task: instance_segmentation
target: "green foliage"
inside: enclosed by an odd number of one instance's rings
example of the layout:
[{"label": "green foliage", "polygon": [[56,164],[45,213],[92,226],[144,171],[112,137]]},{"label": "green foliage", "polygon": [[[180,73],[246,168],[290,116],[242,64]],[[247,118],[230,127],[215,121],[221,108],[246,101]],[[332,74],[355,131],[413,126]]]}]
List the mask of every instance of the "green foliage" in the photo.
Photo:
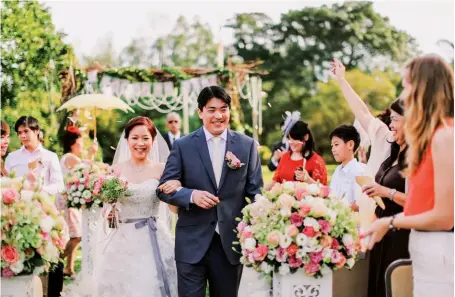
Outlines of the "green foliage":
[{"label": "green foliage", "polygon": [[1,39],[2,46],[0,46],[2,75],[1,84],[1,96],[4,105],[14,106],[18,100],[19,93],[25,91],[32,91],[40,89],[45,90],[46,88],[44,76],[47,72],[51,78],[54,73],[50,62],[52,59],[55,69],[59,69],[70,61],[67,57],[71,56],[72,48],[63,42],[64,34],[55,30],[49,10],[41,3],[37,1],[15,1],[6,1],[2,2],[1,17],[2,22],[1,29]]},{"label": "green foliage", "polygon": [[[226,25],[234,30],[235,41],[231,50],[244,60],[257,59],[264,61],[263,68],[270,73],[264,78],[263,89],[268,94],[265,106],[264,123],[264,132],[261,137],[261,143],[270,145],[280,137],[273,138],[271,133],[277,130],[285,111],[300,110],[304,116],[304,120],[313,122],[342,120],[339,124],[349,119],[350,112],[332,105],[333,111],[328,107],[323,109],[329,113],[321,113],[319,109],[321,104],[312,98],[318,93],[322,81],[326,79],[329,67],[328,62],[334,57],[340,58],[349,70],[359,68],[368,73],[379,67],[383,69],[395,68],[418,52],[414,38],[392,26],[387,18],[375,12],[371,2],[346,2],[329,6],[311,7],[292,11],[282,14],[280,22],[276,23],[266,15],[259,13],[248,13],[238,14]],[[314,130],[316,142],[323,145],[318,146],[324,151],[329,151],[324,139],[327,138],[326,129],[310,127]],[[245,122],[251,122],[249,113],[245,112]],[[242,108],[247,108],[247,103],[243,102]],[[383,98],[378,104],[382,106]],[[396,87],[400,84],[393,81]],[[358,90],[364,88],[359,86]]]},{"label": "green foliage", "polygon": [[262,165],[266,165],[269,161],[272,156],[272,153],[270,148],[266,146],[261,146],[259,150],[259,154],[261,162]]}]

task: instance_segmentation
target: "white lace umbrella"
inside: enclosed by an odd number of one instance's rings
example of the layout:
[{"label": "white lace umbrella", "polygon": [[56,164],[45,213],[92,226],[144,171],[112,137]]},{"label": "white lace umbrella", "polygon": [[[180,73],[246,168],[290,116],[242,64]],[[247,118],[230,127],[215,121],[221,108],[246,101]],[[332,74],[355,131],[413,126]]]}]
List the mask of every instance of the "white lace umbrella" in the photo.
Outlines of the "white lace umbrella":
[{"label": "white lace umbrella", "polygon": [[94,122],[95,120],[94,129],[94,136],[96,140],[96,118],[98,109],[104,110],[119,109],[125,112],[135,112],[129,105],[119,98],[114,96],[107,95],[101,94],[84,94],[75,97],[69,100],[59,107],[57,111],[60,111],[64,109],[69,110],[79,109],[86,108],[94,108]]}]

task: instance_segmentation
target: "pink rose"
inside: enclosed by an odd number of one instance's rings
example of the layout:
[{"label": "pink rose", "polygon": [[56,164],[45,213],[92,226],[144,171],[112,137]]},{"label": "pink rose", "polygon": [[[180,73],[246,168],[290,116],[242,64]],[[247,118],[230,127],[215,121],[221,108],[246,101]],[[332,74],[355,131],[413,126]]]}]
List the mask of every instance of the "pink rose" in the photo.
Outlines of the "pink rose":
[{"label": "pink rose", "polygon": [[301,200],[302,199],[310,193],[306,188],[297,188],[295,191],[295,193],[297,200]]},{"label": "pink rose", "polygon": [[279,244],[280,240],[280,236],[279,232],[275,231],[270,232],[267,237],[267,241],[270,245],[274,246],[277,246]]},{"label": "pink rose", "polygon": [[318,220],[319,224],[321,228],[322,233],[326,234],[326,236],[330,232],[332,228],[327,220]]},{"label": "pink rose", "polygon": [[294,212],[293,212],[290,217],[290,220],[293,225],[297,227],[299,227],[301,226],[303,222],[303,218],[298,214],[300,213]]},{"label": "pink rose", "polygon": [[58,247],[62,249],[64,249],[66,245],[66,243],[64,239],[65,238],[60,237],[56,239],[55,242]]},{"label": "pink rose", "polygon": [[299,232],[298,228],[294,225],[292,225],[292,224],[288,226],[286,230],[287,231],[287,235],[291,237],[294,237],[298,235],[299,233]]},{"label": "pink rose", "polygon": [[320,262],[320,260],[321,262],[323,258],[322,253],[322,251],[318,251],[320,252],[311,252],[310,254],[311,262],[316,264]]},{"label": "pink rose", "polygon": [[4,260],[10,264],[13,264],[19,260],[19,254],[16,248],[12,246],[9,245],[7,246],[2,247],[1,251],[2,257]]},{"label": "pink rose", "polygon": [[90,196],[87,200],[86,198],[86,202],[88,203],[92,202],[92,198]]},{"label": "pink rose", "polygon": [[293,268],[300,268],[300,267],[303,263],[301,259],[294,257],[290,257],[288,262],[290,267]]},{"label": "pink rose", "polygon": [[6,188],[2,189],[2,199],[5,204],[9,204],[14,202],[19,196],[18,192],[15,189],[11,188]]},{"label": "pink rose", "polygon": [[339,246],[339,241],[338,243],[337,239],[333,238],[333,240],[331,248],[335,250],[338,250]]},{"label": "pink rose", "polygon": [[277,253],[276,258],[277,262],[285,262],[287,258],[287,254],[286,249],[280,247],[277,249]]},{"label": "pink rose", "polygon": [[2,278],[10,278],[14,276],[15,275],[13,271],[8,267],[7,267],[3,269],[1,275]]},{"label": "pink rose", "polygon": [[336,265],[337,268],[341,268],[345,265],[347,260],[346,259],[344,255],[340,254],[340,258],[337,264]]},{"label": "pink rose", "polygon": [[244,239],[250,238],[253,237],[253,233],[250,231],[245,231],[241,233],[241,238]]},{"label": "pink rose", "polygon": [[304,217],[311,211],[311,207],[308,205],[305,204],[301,206],[300,209],[299,214],[303,217]]},{"label": "pink rose", "polygon": [[322,185],[320,188],[320,197],[324,198],[329,196],[330,192],[330,188],[327,186]]},{"label": "pink rose", "polygon": [[253,257],[255,261],[263,261],[265,258],[268,252],[268,248],[266,245],[262,244],[258,244],[258,246],[253,253]]},{"label": "pink rose", "polygon": [[286,250],[289,255],[290,256],[294,256],[297,252],[299,248],[298,247],[296,244],[291,244]]},{"label": "pink rose", "polygon": [[335,263],[336,264],[340,262],[341,260],[342,255],[338,251],[334,250],[336,251],[333,251],[331,259],[332,263]]},{"label": "pink rose", "polygon": [[305,227],[302,233],[309,237],[313,237],[317,234],[316,233],[313,227],[309,226],[308,226],[306,227]]},{"label": "pink rose", "polygon": [[311,276],[315,274],[319,271],[320,267],[320,265],[315,263],[309,262],[311,263],[305,264],[304,269],[306,273],[306,274]]},{"label": "pink rose", "polygon": [[330,248],[332,247],[333,239],[332,237],[325,235],[321,238],[320,244],[325,248]]},{"label": "pink rose", "polygon": [[41,235],[43,240],[45,241],[49,241],[50,240],[50,236],[49,233],[41,231]]},{"label": "pink rose", "polygon": [[241,221],[237,226],[236,228],[239,233],[242,233],[247,225],[247,223],[243,221]]}]

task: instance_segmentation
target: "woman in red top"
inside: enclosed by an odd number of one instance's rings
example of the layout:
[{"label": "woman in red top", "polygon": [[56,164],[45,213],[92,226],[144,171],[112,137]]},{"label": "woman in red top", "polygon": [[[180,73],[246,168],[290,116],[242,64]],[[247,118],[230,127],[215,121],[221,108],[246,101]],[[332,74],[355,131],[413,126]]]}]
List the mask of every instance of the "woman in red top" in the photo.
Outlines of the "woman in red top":
[{"label": "woman in red top", "polygon": [[405,101],[406,107],[406,129],[405,133],[409,146],[407,158],[408,167],[407,173],[410,177],[409,191],[403,214],[377,220],[364,236],[370,235],[370,248],[382,239],[389,229],[412,229],[410,237],[409,249],[413,265],[414,292],[413,296],[417,297],[430,296],[454,296],[454,237],[453,233],[454,219],[454,131],[453,127],[454,107],[454,99],[453,70],[443,59],[436,56],[423,56],[412,60],[407,67],[411,89]]},{"label": "woman in red top", "polygon": [[311,183],[319,182],[327,186],[327,172],[326,165],[322,157],[314,151],[314,143],[312,135],[306,123],[299,120],[292,124],[287,135],[288,135],[290,150],[283,155],[272,180],[265,188],[267,190],[271,189],[275,183],[282,183],[286,181],[301,181]]}]

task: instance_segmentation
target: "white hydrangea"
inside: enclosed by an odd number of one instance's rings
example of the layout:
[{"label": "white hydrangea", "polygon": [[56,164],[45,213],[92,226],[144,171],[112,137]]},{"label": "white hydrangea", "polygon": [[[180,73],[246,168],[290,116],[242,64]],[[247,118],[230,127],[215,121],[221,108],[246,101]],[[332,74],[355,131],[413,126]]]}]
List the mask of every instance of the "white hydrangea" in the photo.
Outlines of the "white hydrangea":
[{"label": "white hydrangea", "polygon": [[290,266],[287,264],[281,264],[281,266],[279,268],[279,274],[285,276],[283,275],[288,275],[290,272]]}]

